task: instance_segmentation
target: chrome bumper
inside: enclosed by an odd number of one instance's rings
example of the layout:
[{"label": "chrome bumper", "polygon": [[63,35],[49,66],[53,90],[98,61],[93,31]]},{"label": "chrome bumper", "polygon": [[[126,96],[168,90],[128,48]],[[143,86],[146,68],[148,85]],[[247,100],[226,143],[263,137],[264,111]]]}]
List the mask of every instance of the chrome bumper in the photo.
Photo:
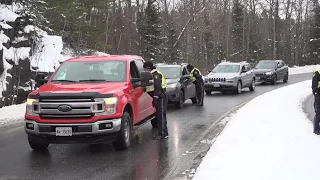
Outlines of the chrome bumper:
[{"label": "chrome bumper", "polygon": [[[27,134],[34,135],[50,135],[55,136],[55,128],[58,127],[72,127],[73,131],[72,136],[83,135],[95,135],[110,134],[119,132],[121,128],[121,118],[117,118],[119,119],[104,120],[98,121],[94,123],[74,123],[66,124],[38,123],[34,121],[26,120],[25,119],[24,128]],[[99,130],[99,126],[100,124],[104,124],[106,123],[110,123],[112,124],[112,128]],[[33,124],[33,130],[28,128],[27,127],[27,123],[29,123]]]}]

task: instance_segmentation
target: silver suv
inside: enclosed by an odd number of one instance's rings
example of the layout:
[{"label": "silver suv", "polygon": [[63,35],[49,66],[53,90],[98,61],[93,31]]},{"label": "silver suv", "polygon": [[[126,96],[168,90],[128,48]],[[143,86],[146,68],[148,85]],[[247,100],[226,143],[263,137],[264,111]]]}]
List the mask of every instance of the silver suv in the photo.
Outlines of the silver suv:
[{"label": "silver suv", "polygon": [[228,91],[233,91],[238,94],[240,94],[243,88],[249,88],[250,92],[255,90],[255,74],[250,64],[246,62],[222,62],[216,66],[204,79],[205,81],[205,90],[206,94],[211,94],[212,91],[219,91],[223,93],[227,92]]}]

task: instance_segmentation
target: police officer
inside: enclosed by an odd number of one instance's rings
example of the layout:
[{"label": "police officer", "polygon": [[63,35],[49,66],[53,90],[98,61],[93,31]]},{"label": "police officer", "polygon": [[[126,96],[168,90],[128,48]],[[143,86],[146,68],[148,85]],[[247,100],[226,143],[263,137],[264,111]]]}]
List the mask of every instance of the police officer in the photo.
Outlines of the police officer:
[{"label": "police officer", "polygon": [[312,81],[312,90],[314,97],[315,100],[314,103],[315,114],[316,112],[314,119],[314,130],[313,132],[318,135],[320,134],[319,130],[320,130],[319,124],[320,120],[320,110],[319,112],[320,104],[320,75],[319,71],[314,71]]},{"label": "police officer", "polygon": [[187,68],[190,73],[190,80],[194,83],[196,87],[197,103],[196,105],[199,106],[203,106],[204,92],[204,84],[203,79],[201,73],[199,69],[193,67],[193,66],[189,64],[188,63]]},{"label": "police officer", "polygon": [[143,66],[144,70],[147,71],[151,72],[153,76],[154,84],[153,86],[148,86],[146,87],[146,91],[152,98],[153,96],[153,101],[152,103],[156,110],[156,118],[157,122],[158,134],[153,137],[153,139],[164,139],[168,138],[168,134],[167,123],[166,115],[168,99],[166,92],[166,87],[167,87],[165,78],[163,74],[155,68],[155,67],[152,61],[146,61]]}]

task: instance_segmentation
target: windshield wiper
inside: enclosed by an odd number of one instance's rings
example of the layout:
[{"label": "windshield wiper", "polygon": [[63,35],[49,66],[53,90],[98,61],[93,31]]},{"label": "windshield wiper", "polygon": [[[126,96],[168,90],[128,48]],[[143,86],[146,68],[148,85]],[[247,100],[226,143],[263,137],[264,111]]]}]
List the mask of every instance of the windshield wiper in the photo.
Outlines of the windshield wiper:
[{"label": "windshield wiper", "polygon": [[51,82],[77,82],[79,81],[69,80],[51,80]]},{"label": "windshield wiper", "polygon": [[79,82],[110,82],[102,79],[87,79],[85,80],[79,80]]}]

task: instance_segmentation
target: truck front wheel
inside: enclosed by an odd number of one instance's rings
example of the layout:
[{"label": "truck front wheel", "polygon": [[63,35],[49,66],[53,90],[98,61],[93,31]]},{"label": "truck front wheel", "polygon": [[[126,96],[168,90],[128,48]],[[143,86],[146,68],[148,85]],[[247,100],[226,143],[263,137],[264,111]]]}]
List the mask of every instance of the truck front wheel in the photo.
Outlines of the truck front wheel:
[{"label": "truck front wheel", "polygon": [[47,150],[47,149],[49,145],[50,144],[45,144],[33,142],[29,141],[29,144],[32,149],[36,151],[43,151]]},{"label": "truck front wheel", "polygon": [[113,142],[113,145],[116,150],[125,150],[129,148],[131,143],[131,117],[129,113],[128,112],[124,112],[121,123],[121,128],[118,134],[116,141]]}]

